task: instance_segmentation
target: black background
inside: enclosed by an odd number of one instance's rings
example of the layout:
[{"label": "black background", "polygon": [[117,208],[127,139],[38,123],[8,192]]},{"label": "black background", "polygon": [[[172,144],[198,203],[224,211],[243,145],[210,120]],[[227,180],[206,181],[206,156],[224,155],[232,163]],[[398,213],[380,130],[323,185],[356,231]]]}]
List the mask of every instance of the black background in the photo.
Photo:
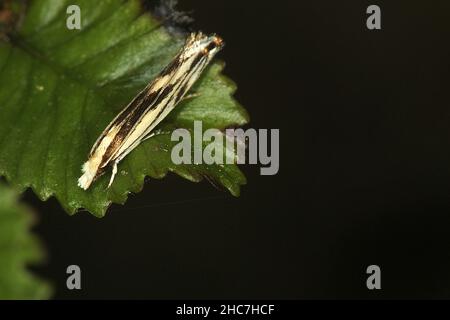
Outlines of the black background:
[{"label": "black background", "polygon": [[[450,298],[450,192],[449,27],[450,2],[446,1],[303,1],[181,0],[180,8],[194,11],[195,29],[219,33],[228,43],[220,58],[227,62],[225,73],[238,84],[237,99],[251,112],[250,128],[280,128],[280,170],[277,176],[259,176],[259,166],[243,166],[249,182],[238,199],[221,192],[207,183],[193,184],[173,175],[147,183],[143,192],[132,196],[125,206],[113,206],[104,219],[97,219],[84,212],[68,217],[54,199],[42,204],[29,191],[24,198],[37,209],[40,221],[35,229],[48,249],[48,262],[32,269],[55,284],[55,298],[427,298]],[[65,288],[66,266],[76,264],[82,268],[82,291],[70,291]],[[366,267],[372,264],[380,265],[382,272],[382,291],[369,291],[366,287]],[[366,28],[366,7],[376,3],[382,8],[382,30],[370,31]]]}]

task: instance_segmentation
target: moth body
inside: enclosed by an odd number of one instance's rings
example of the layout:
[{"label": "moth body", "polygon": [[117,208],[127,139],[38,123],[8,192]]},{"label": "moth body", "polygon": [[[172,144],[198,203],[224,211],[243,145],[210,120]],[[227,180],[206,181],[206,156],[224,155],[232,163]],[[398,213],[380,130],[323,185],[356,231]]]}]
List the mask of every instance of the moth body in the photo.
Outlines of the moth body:
[{"label": "moth body", "polygon": [[140,92],[111,122],[96,141],[91,150],[87,161],[82,167],[82,175],[78,181],[78,185],[85,190],[101,175],[103,174],[108,166],[112,166],[112,172],[109,187],[114,180],[118,163],[144,140],[149,137],[154,129],[181,101],[217,53],[223,46],[223,40],[216,35],[208,36],[201,33],[193,33],[188,38],[184,46],[177,55],[161,73]]}]

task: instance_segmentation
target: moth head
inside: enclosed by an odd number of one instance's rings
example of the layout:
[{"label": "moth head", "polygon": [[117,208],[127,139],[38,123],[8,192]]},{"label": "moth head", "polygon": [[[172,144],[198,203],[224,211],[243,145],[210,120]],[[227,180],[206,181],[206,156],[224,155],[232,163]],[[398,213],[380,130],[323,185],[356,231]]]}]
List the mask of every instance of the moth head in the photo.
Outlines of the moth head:
[{"label": "moth head", "polygon": [[186,58],[196,55],[199,53],[206,55],[212,58],[212,57],[224,47],[224,43],[223,39],[218,36],[214,34],[210,36],[207,36],[200,32],[198,33],[192,33],[188,38],[185,45],[185,49],[184,54]]}]

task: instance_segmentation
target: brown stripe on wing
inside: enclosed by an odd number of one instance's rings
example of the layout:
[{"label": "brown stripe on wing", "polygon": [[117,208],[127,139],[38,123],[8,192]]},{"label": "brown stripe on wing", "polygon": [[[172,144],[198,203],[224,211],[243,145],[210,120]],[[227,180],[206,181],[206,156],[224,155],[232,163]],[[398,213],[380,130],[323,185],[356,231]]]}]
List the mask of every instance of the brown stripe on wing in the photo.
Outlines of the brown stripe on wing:
[{"label": "brown stripe on wing", "polygon": [[108,147],[102,158],[102,166],[109,162],[111,158],[116,152],[120,147],[125,139],[131,132],[142,116],[157,105],[157,101],[161,98],[160,97],[167,94],[168,86],[163,89],[158,91],[154,91],[140,99],[135,101],[132,107],[131,105],[130,112],[125,114],[123,118],[122,124],[119,130]]}]

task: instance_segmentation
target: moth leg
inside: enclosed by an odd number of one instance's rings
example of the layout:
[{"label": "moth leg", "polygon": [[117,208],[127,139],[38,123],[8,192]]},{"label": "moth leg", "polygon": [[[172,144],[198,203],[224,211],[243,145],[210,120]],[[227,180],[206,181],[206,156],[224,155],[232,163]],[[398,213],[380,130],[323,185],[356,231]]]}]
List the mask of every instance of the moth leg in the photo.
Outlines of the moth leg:
[{"label": "moth leg", "polygon": [[115,176],[117,173],[117,168],[118,162],[116,161],[113,163],[112,174],[107,188],[109,188],[112,184],[114,180]]},{"label": "moth leg", "polygon": [[153,132],[144,137],[141,141],[143,141],[141,142],[145,141],[150,138],[159,134],[161,133],[158,131],[154,132]]},{"label": "moth leg", "polygon": [[159,129],[155,131],[150,133],[141,140],[141,142],[145,141],[150,138],[158,135],[163,134],[170,133],[170,131],[165,131],[161,129]]},{"label": "moth leg", "polygon": [[201,94],[197,92],[193,92],[195,93],[192,93],[185,95],[181,101],[183,101],[187,100],[201,96]]}]

